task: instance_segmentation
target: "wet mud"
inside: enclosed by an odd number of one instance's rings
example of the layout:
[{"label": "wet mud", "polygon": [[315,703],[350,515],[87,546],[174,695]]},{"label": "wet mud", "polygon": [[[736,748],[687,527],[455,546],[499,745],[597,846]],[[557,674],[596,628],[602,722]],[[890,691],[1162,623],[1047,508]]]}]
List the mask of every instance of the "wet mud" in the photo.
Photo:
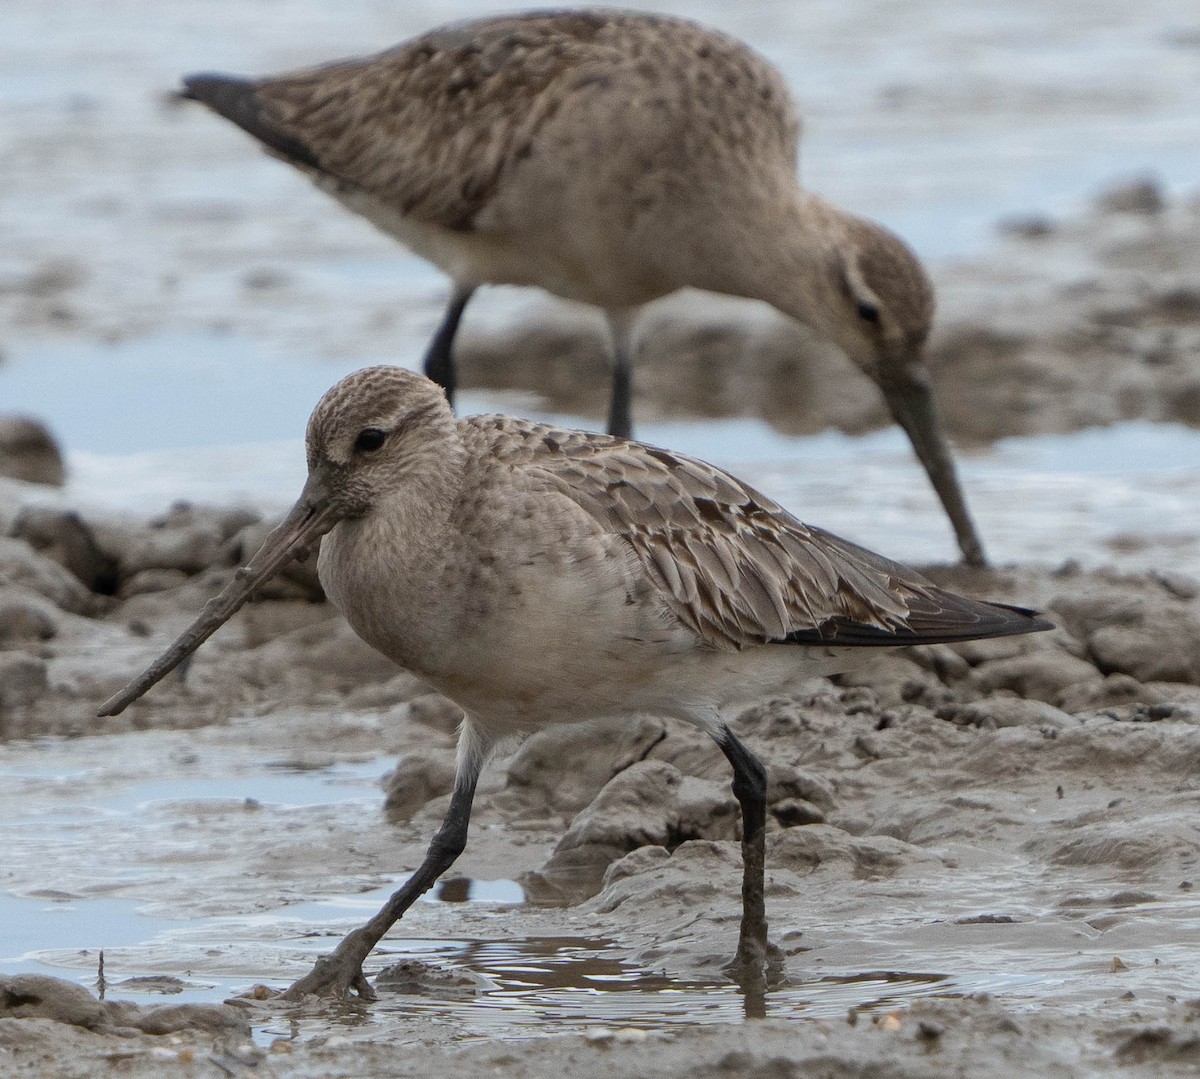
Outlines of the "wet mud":
[{"label": "wet mud", "polygon": [[[661,1053],[663,1074],[735,1073],[770,1066],[790,1075],[831,1057],[842,1070],[887,1064],[894,1074],[1002,1074],[999,1062],[1027,1053],[1070,1076],[1193,1064],[1198,1050],[1194,942],[1199,932],[1200,827],[1196,822],[1200,732],[1200,584],[1186,576],[1023,566],[984,571],[934,566],[929,572],[951,588],[1044,607],[1058,626],[1048,634],[893,654],[852,676],[814,680],[793,697],[763,702],[737,718],[737,731],[771,766],[767,897],[772,936],[786,960],[764,1001],[746,1001],[721,971],[737,942],[740,869],[737,813],[724,760],[702,734],[661,719],[545,731],[511,746],[484,774],[468,849],[448,881],[406,916],[369,962],[382,996],[378,1005],[281,1007],[254,986],[284,986],[379,904],[417,862],[446,805],[458,710],[364,647],[327,606],[305,566],[211,640],[189,668],[117,718],[94,720],[94,706],[150,659],[244,558],[243,541],[264,526],[227,511],[177,508],[151,526],[83,514],[57,522],[66,535],[84,529],[110,568],[110,595],[86,585],[50,518],[39,519],[40,546],[9,536],[3,554],[0,840],[5,853],[1,1063],[53,1062],[50,1074],[97,1075],[118,1056],[135,1075],[181,1060],[209,1075],[258,1063],[277,1075],[440,1074],[420,1047],[436,1047],[470,1075],[511,1057],[513,1074],[539,1075],[566,1054],[580,1075]],[[104,951],[105,1000],[98,1000],[99,952]]]},{"label": "wet mud", "polygon": [[[25,479],[62,480],[58,451],[6,418],[10,463],[0,482],[0,1076],[438,1076],[949,1077],[1189,1075],[1200,1066],[1200,779],[1200,583],[1168,563],[1134,574],[1061,561],[977,571],[932,566],[938,581],[975,595],[1045,608],[1058,628],[1038,637],[913,650],[747,710],[736,730],[771,768],[766,908],[784,969],[763,1000],[747,1000],[721,972],[736,947],[740,883],[739,824],[725,760],[701,734],[662,720],[542,732],[508,747],[483,775],[468,848],[449,878],[407,914],[369,961],[379,1003],[284,1007],[268,998],[373,911],[418,862],[447,805],[458,709],[363,646],[324,601],[310,560],[278,578],[176,674],[121,716],[98,721],[95,707],[162,650],[263,538],[271,513],[239,506],[160,505],[141,517],[40,499]],[[90,358],[114,344],[185,334],[268,343],[278,357],[379,362],[418,356],[444,294],[432,277],[398,280],[393,246],[288,180],[247,183],[247,148],[144,88],[175,79],[174,53],[151,70],[105,61],[120,101],[86,94],[15,106],[9,184],[25,208],[0,256],[0,362],[30,341],[80,346]],[[930,358],[948,428],[962,446],[1134,420],[1200,425],[1200,200],[1148,179],[1082,189],[1073,211],[1009,216],[985,254],[931,265],[940,299]],[[760,417],[788,434],[885,426],[883,404],[845,361],[762,307],[685,294],[647,312],[635,371],[638,417]],[[595,420],[608,392],[600,319],[542,298],[467,320],[462,339],[462,384]],[[269,36],[254,13],[245,39]],[[1177,50],[1196,49],[1181,21]]]}]

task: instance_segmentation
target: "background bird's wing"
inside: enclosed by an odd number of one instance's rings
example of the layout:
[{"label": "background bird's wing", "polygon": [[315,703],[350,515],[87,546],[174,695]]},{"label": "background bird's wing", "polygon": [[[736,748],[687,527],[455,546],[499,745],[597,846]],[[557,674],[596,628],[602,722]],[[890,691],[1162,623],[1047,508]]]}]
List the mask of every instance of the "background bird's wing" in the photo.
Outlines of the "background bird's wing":
[{"label": "background bird's wing", "polygon": [[551,15],[509,16],[439,29],[378,54],[260,80],[246,80],[217,75],[196,75],[185,80],[184,96],[198,100],[250,132],[279,156],[300,168],[373,193],[415,220],[455,229],[470,229],[473,217],[488,201],[506,164],[526,154],[540,125],[553,113],[556,96],[543,91],[596,52],[588,46],[607,21],[601,14],[564,12]]},{"label": "background bird's wing", "polygon": [[707,643],[726,650],[767,643],[891,646],[971,639],[1050,628],[1048,623],[1021,609],[967,599],[941,589],[909,569],[815,527],[803,524],[767,497],[718,468],[680,454],[616,438],[558,429],[505,417],[477,417],[472,420],[491,432],[496,453],[524,470],[536,472],[608,530],[623,537],[639,557],[675,615]]},{"label": "background bird's wing", "polygon": [[470,230],[510,167],[539,152],[537,137],[580,94],[590,103],[583,114],[593,113],[597,93],[626,102],[627,127],[611,131],[612,100],[599,129],[577,133],[598,155],[640,134],[640,156],[708,162],[711,140],[751,161],[795,161],[800,122],[781,75],[734,39],[678,19],[611,10],[562,10],[485,18],[437,29],[379,54],[258,80],[199,74],[184,80],[184,96],[200,101],[258,138],[276,155],[347,192],[364,190],[412,220],[456,230]]}]

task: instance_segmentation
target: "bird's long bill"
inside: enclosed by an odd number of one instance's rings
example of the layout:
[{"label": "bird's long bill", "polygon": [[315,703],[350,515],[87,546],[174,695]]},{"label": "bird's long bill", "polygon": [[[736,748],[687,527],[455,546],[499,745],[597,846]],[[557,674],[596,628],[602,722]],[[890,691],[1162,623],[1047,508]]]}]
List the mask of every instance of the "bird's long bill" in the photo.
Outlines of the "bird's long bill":
[{"label": "bird's long bill", "polygon": [[925,371],[919,368],[909,368],[885,381],[882,388],[894,418],[906,432],[938,495],[952,523],[964,560],[967,564],[981,566],[987,564],[982,545],[966,505],[948,442],[943,431]]},{"label": "bird's long bill", "polygon": [[233,579],[222,592],[208,602],[195,620],[159,658],[137,678],[103,704],[97,714],[101,716],[116,715],[163,678],[190,655],[238,610],[254,591],[272,577],[305,547],[330,530],[340,517],[316,489],[310,479],[297,503],[280,524],[272,531],[249,563],[237,571]]}]

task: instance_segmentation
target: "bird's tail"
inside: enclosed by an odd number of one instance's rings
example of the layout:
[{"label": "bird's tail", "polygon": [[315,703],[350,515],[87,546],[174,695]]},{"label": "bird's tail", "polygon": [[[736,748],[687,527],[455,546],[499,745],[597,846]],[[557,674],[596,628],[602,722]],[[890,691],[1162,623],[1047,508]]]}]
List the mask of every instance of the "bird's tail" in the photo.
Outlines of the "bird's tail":
[{"label": "bird's tail", "polygon": [[178,95],[181,99],[196,101],[237,125],[264,144],[270,151],[297,166],[321,169],[321,162],[307,143],[285,127],[273,114],[269,103],[261,95],[261,84],[254,80],[220,74],[202,73],[185,77]]}]

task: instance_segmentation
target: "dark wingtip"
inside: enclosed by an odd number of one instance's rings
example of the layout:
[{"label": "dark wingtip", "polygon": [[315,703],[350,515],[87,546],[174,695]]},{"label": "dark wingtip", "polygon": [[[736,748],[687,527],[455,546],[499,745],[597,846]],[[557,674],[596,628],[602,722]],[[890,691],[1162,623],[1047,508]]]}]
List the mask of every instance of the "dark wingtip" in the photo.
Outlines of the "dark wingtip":
[{"label": "dark wingtip", "polygon": [[293,164],[319,169],[321,165],[312,149],[297,137],[283,129],[265,112],[259,95],[260,84],[254,80],[235,76],[212,73],[199,73],[184,77],[177,95],[180,99],[199,102],[235,124],[259,140],[270,149]]},{"label": "dark wingtip", "polygon": [[1037,610],[992,601],[988,601],[989,606],[1009,612],[1019,618],[1013,624],[1013,628],[1010,632],[1016,634],[1048,631],[1056,628],[1055,624]]},{"label": "dark wingtip", "polygon": [[215,73],[198,73],[182,77],[182,87],[178,92],[179,98],[200,102],[222,115],[235,120],[235,114],[245,110],[256,89],[256,84],[250,79]]},{"label": "dark wingtip", "polygon": [[963,643],[969,641],[1047,631],[1057,627],[1036,610],[995,602],[973,600],[935,588],[927,598],[937,600],[933,605],[922,604],[911,609],[908,627],[886,629],[838,617],[826,620],[819,626],[796,631],[784,638],[770,643],[817,644],[855,647],[893,647],[917,645]]}]

